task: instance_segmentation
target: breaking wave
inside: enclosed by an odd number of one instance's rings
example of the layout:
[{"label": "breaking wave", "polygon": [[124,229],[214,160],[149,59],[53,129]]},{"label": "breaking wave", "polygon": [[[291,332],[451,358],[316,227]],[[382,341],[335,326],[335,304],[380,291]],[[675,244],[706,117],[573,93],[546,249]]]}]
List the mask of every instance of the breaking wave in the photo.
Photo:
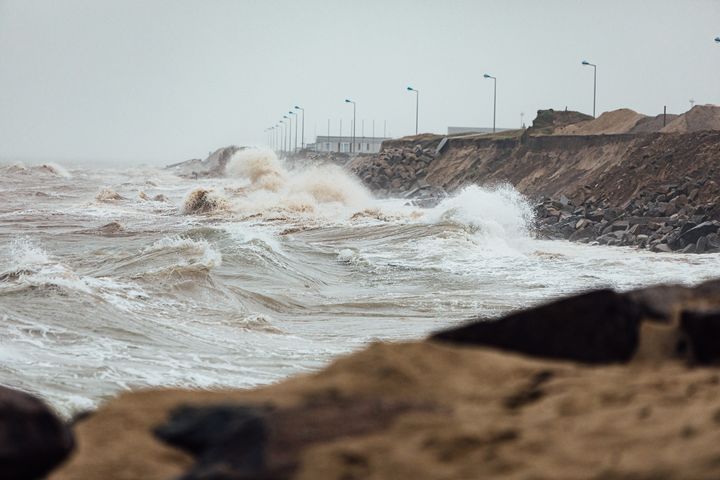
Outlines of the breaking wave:
[{"label": "breaking wave", "polygon": [[235,153],[228,163],[226,170],[228,176],[247,181],[245,188],[239,189],[231,200],[233,208],[244,213],[254,213],[267,211],[280,210],[297,213],[312,213],[323,207],[332,205],[357,209],[369,206],[372,198],[369,192],[351,175],[334,165],[320,165],[291,170],[278,159],[274,152],[258,148],[243,150]]},{"label": "breaking wave", "polygon": [[27,289],[41,289],[66,294],[79,292],[99,297],[125,310],[131,307],[127,301],[146,297],[145,293],[135,285],[120,283],[108,278],[98,278],[90,276],[77,274],[72,268],[60,261],[55,259],[39,246],[27,238],[19,238],[11,242],[7,249],[8,255],[4,267],[0,273],[0,295]]},{"label": "breaking wave", "polygon": [[57,176],[64,178],[72,178],[72,175],[62,166],[56,163],[49,162],[51,163],[45,163],[35,168],[51,174]]},{"label": "breaking wave", "polygon": [[504,249],[516,247],[530,240],[534,216],[533,210],[527,199],[510,185],[503,184],[493,187],[482,187],[475,185],[468,186],[455,195],[445,199],[427,212],[426,218],[432,222],[437,223],[445,222],[459,226],[484,245],[492,249]]},{"label": "breaking wave", "polygon": [[52,162],[45,163],[28,167],[21,162],[16,162],[9,165],[0,166],[0,172],[4,174],[28,174],[39,173],[64,178],[72,178],[72,175],[62,166],[56,163]]},{"label": "breaking wave", "polygon": [[122,196],[118,193],[112,189],[108,187],[104,187],[97,193],[95,199],[100,202],[113,202],[117,201],[126,200],[126,198]]},{"label": "breaking wave", "polygon": [[227,200],[211,189],[197,188],[189,193],[185,198],[182,209],[183,213],[190,214],[208,213],[219,210],[223,210],[227,208]]},{"label": "breaking wave", "polygon": [[150,268],[145,270],[142,274],[175,273],[197,273],[206,272],[222,264],[222,254],[216,250],[205,240],[195,240],[190,238],[178,236],[173,236],[160,239],[142,251],[140,260],[145,264],[149,264]]}]

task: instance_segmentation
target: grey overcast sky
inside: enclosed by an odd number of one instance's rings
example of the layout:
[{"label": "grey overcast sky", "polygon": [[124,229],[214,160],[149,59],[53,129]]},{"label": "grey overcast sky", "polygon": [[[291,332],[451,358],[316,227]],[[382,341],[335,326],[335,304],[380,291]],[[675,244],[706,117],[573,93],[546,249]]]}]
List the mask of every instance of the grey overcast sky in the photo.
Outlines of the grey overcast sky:
[{"label": "grey overcast sky", "polygon": [[712,41],[720,32],[720,0],[510,0],[476,1],[385,0],[0,0],[0,158],[6,160],[67,159],[169,162],[204,156],[211,149],[229,144],[263,144],[265,131],[295,104],[306,107],[306,137],[326,133],[328,118],[336,135],[340,118],[347,135],[353,108],[342,100],[348,96],[358,102],[358,136],[364,119],[364,133],[381,135],[385,120],[392,137],[414,133],[414,96],[404,88],[413,84],[420,92],[420,131],[444,133],[448,126],[490,126],[492,122],[492,82],[481,77],[486,72],[498,76],[498,127],[519,127],[522,111],[528,124],[540,108],[592,110],[592,68],[580,66],[582,58],[598,64],[598,112],[626,106],[647,114],[688,110],[690,98],[699,103],[720,103],[720,45]]}]

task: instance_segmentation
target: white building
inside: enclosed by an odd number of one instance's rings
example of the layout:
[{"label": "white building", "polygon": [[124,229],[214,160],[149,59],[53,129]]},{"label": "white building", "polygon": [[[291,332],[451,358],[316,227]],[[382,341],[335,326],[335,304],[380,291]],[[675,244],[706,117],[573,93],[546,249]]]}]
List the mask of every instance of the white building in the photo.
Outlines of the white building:
[{"label": "white building", "polygon": [[389,139],[385,137],[355,137],[355,148],[351,149],[353,141],[352,136],[317,136],[315,144],[308,145],[308,149],[320,152],[338,152],[349,153],[353,150],[356,153],[378,153],[381,148],[382,142]]}]

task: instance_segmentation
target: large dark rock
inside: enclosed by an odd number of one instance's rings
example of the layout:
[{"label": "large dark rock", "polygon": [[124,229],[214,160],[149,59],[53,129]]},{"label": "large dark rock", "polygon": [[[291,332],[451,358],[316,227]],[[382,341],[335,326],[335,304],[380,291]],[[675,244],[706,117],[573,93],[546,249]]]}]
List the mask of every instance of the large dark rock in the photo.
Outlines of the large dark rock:
[{"label": "large dark rock", "polygon": [[637,350],[642,309],[639,304],[626,295],[616,293],[611,290],[597,290],[512,314],[498,320],[479,320],[464,326],[439,332],[433,335],[432,339],[453,343],[489,346],[539,357],[571,360],[596,364],[628,361]]},{"label": "large dark rock", "polygon": [[711,310],[691,310],[682,312],[680,323],[680,328],[687,336],[692,349],[691,354],[694,361],[700,364],[716,364],[720,363],[720,309],[713,309]]},{"label": "large dark rock", "polygon": [[234,405],[221,405],[212,407],[181,407],[173,412],[169,422],[156,430],[156,434],[163,440],[196,456],[199,461],[183,479],[256,478],[265,471],[265,451],[268,434],[264,410],[260,408]]},{"label": "large dark rock", "polygon": [[688,244],[692,243],[696,243],[701,237],[706,236],[710,234],[717,233],[720,229],[720,225],[716,222],[712,221],[708,221],[700,224],[688,230],[679,237]]},{"label": "large dark rock", "polygon": [[66,458],[74,446],[73,436],[68,427],[40,400],[26,393],[0,386],[0,478],[11,480],[34,480],[42,477]]},{"label": "large dark rock", "polygon": [[196,456],[196,464],[183,476],[181,480],[283,480],[291,477],[299,464],[302,451],[309,446],[342,437],[367,434],[385,429],[397,415],[410,410],[426,411],[436,409],[431,405],[416,402],[383,400],[374,398],[356,398],[348,399],[332,396],[313,398],[299,406],[279,408],[239,405],[185,406],[172,411],[169,422],[155,430],[156,435],[166,442]]}]

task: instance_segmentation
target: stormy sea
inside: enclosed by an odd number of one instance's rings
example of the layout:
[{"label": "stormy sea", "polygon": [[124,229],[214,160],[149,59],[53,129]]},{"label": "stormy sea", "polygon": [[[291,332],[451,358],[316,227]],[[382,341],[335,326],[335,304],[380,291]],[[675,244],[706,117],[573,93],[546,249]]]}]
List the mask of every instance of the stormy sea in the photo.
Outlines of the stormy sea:
[{"label": "stormy sea", "polygon": [[405,199],[376,199],[350,174],[338,166],[286,163],[264,149],[245,149],[232,156],[223,178],[184,178],[164,168],[65,168],[54,163],[0,165],[0,383],[33,392],[67,415],[93,408],[97,403],[124,390],[155,386],[178,386],[194,388],[245,387],[276,382],[292,374],[316,370],[338,356],[375,340],[419,339],[431,331],[475,317],[491,317],[573,292],[606,285],[621,290],[662,282],[696,283],[716,275],[720,265],[719,255],[657,254],[639,250],[535,239],[533,212],[530,202],[510,186],[468,187],[430,208],[415,207]]}]

